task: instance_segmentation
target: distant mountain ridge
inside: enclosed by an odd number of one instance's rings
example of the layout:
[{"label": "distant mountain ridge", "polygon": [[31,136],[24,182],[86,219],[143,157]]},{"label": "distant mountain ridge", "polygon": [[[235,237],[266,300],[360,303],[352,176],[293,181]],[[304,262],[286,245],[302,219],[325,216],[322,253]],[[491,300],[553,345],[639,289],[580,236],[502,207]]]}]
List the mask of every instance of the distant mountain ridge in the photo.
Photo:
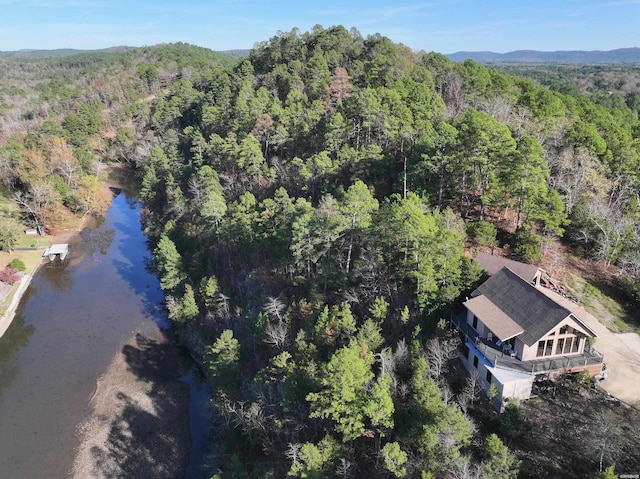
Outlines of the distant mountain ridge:
[{"label": "distant mountain ridge", "polygon": [[96,52],[107,53],[113,53],[126,51],[135,47],[121,46],[116,46],[107,48],[95,50],[67,49],[53,49],[49,50],[43,49],[24,49],[16,51],[0,51],[0,57],[11,58],[61,58],[80,54]]},{"label": "distant mountain ridge", "polygon": [[635,47],[631,48],[624,48],[607,51],[552,51],[520,50],[509,52],[503,54],[486,51],[478,52],[472,52],[462,51],[444,55],[454,61],[462,61],[469,59],[480,63],[501,62],[542,63],[589,63],[593,64],[606,63],[640,63],[640,48]]},{"label": "distant mountain ridge", "polygon": [[[444,55],[454,61],[462,61],[469,59],[481,63],[556,63],[585,64],[640,64],[640,48],[635,47],[603,51],[598,50],[590,51],[553,51],[519,50],[503,53],[498,53],[487,51],[461,51]],[[68,49],[26,49],[15,51],[0,51],[0,58],[61,58],[90,52],[112,53],[126,51],[137,47],[115,46],[96,50]],[[218,52],[236,58],[246,57],[250,54],[250,49],[235,49]]]},{"label": "distant mountain ridge", "polygon": [[[93,53],[114,53],[123,52],[134,49],[139,47],[123,46],[115,46],[102,49],[93,50],[73,49],[23,49],[15,51],[0,51],[0,58],[36,59],[47,58],[64,58],[82,54]],[[219,53],[235,58],[240,58],[248,56],[251,50],[247,49],[237,49],[233,50],[219,51]]]}]

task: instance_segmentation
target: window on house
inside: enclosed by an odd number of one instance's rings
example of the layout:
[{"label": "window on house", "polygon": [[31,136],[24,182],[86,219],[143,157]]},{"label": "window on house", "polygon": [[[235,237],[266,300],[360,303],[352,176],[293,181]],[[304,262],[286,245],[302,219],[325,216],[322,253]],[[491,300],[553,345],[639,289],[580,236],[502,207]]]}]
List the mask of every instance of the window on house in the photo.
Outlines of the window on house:
[{"label": "window on house", "polygon": [[474,355],[473,364],[475,368],[478,368],[478,364],[479,362],[478,357]]},{"label": "window on house", "polygon": [[565,342],[565,339],[563,338],[559,338],[556,347],[556,354],[563,354],[563,350]]},{"label": "window on house", "polygon": [[538,342],[538,347],[536,356],[539,357],[545,356],[549,356],[553,354],[553,340],[542,340]]},{"label": "window on house", "polygon": [[576,337],[574,342],[572,352],[578,352],[580,349],[580,343],[582,339],[581,337]]},{"label": "window on house", "polygon": [[545,356],[548,356],[553,354],[553,340],[547,340],[546,343],[545,352]]},{"label": "window on house", "polygon": [[473,328],[477,330],[478,322],[478,317],[474,315],[472,325]]},{"label": "window on house", "polygon": [[566,354],[571,352],[573,343],[575,341],[575,337],[568,337],[564,342],[564,344],[563,353]]},{"label": "window on house", "polygon": [[465,345],[467,344],[463,345],[463,355],[466,359],[467,358],[469,357],[469,353],[470,351],[467,345]]},{"label": "window on house", "polygon": [[560,334],[566,334],[568,330],[568,326],[564,326],[560,328]]},{"label": "window on house", "polygon": [[491,384],[492,378],[492,373],[488,370],[487,369],[486,378],[487,382],[490,384]]}]

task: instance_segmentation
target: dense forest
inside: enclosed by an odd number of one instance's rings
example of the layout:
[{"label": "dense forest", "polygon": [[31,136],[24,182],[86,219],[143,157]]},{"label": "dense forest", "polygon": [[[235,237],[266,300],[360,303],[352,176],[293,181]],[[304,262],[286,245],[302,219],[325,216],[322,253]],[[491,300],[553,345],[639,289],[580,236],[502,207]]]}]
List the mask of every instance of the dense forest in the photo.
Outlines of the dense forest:
[{"label": "dense forest", "polygon": [[[0,59],[0,177],[4,197],[19,209],[0,209],[1,246],[8,249],[23,222],[45,231],[56,228],[61,210],[79,214],[99,213],[109,204],[98,184],[103,162],[124,162],[139,174],[144,227],[152,246],[169,317],[211,383],[219,446],[214,459],[220,478],[262,477],[519,477],[519,461],[506,445],[517,410],[489,420],[491,427],[481,427],[470,411],[483,407],[474,378],[458,384],[450,380],[457,339],[446,326],[457,300],[473,289],[483,274],[464,247],[500,247],[517,259],[539,263],[550,245],[560,242],[604,268],[615,268],[630,300],[637,300],[640,283],[639,123],[637,110],[625,104],[609,105],[580,94],[565,94],[469,61],[454,63],[438,53],[416,52],[381,35],[362,36],[355,30],[315,27],[309,32],[280,32],[239,60],[185,44],[149,47],[117,53],[90,53],[46,60]],[[597,461],[585,465],[596,472]]]},{"label": "dense forest", "polygon": [[628,108],[640,114],[640,73],[636,65],[584,65],[504,63],[492,65],[498,70],[508,74],[532,79],[539,84],[547,87],[552,90],[573,96],[587,96],[596,104],[610,108],[624,109]]}]

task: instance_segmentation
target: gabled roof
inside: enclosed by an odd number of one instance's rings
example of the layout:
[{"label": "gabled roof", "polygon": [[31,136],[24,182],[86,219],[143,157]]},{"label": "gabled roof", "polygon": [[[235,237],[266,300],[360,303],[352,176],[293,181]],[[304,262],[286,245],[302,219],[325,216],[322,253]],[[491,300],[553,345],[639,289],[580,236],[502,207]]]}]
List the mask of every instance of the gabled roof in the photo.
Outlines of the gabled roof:
[{"label": "gabled roof", "polygon": [[485,296],[481,295],[464,302],[465,306],[476,316],[502,341],[506,341],[524,332],[524,329],[496,306]]},{"label": "gabled roof", "polygon": [[[524,331],[518,337],[530,347],[572,313],[563,307],[518,275],[509,269],[504,267],[492,276],[471,294],[474,299],[467,301],[466,305],[481,296],[485,298],[483,301],[489,302]],[[496,335],[501,336],[496,330]]]},{"label": "gabled roof", "polygon": [[500,256],[496,256],[480,252],[475,258],[478,263],[487,271],[490,276],[494,275],[504,267],[506,267],[528,282],[532,282],[540,269],[536,266],[516,261]]}]

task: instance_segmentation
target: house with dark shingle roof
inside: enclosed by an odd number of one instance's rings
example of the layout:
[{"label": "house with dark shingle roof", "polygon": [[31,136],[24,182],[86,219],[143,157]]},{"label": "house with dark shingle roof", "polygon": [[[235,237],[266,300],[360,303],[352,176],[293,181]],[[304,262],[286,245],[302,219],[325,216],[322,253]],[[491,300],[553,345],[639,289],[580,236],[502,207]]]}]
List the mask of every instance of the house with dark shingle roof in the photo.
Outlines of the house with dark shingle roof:
[{"label": "house with dark shingle roof", "polygon": [[539,284],[542,270],[535,272],[530,265],[519,266],[517,274],[509,265],[493,271],[488,280],[478,287],[464,303],[466,311],[453,317],[453,323],[458,327],[464,340],[464,345],[461,355],[466,368],[477,374],[486,391],[493,385],[497,392],[496,407],[500,406],[507,398],[526,399],[530,396],[533,382],[537,376],[552,377],[562,373],[587,371],[592,377],[602,372],[603,358],[589,346],[588,338],[596,337],[596,333],[576,314],[577,308],[566,307],[567,302],[554,299],[555,294]]},{"label": "house with dark shingle roof", "polygon": [[546,276],[546,272],[537,266],[509,259],[502,256],[493,255],[481,252],[477,254],[475,259],[480,265],[490,276],[495,274],[504,267],[506,267],[528,282],[534,284],[538,284],[540,279],[543,274]]}]

